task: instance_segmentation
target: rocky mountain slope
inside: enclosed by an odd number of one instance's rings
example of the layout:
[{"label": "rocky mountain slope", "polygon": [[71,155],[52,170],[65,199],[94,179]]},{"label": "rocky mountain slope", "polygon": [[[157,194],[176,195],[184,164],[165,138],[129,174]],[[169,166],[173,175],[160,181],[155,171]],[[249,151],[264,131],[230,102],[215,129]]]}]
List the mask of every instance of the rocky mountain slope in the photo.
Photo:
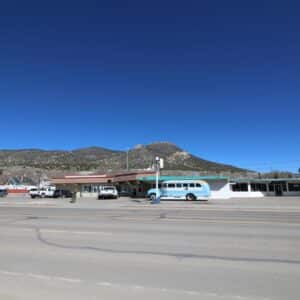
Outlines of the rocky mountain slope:
[{"label": "rocky mountain slope", "polygon": [[[117,171],[126,169],[126,157],[127,153],[123,151],[116,151],[98,147],[92,147],[70,151],[48,151],[36,149],[12,150],[0,150],[0,168],[21,167],[41,169],[47,171],[59,170],[64,171]],[[237,172],[239,173],[247,171],[233,166],[217,163],[199,158],[183,150],[174,144],[167,142],[152,143],[154,144],[136,146],[128,152],[129,164],[130,169],[145,169],[152,165],[155,156],[159,156],[165,159],[165,169],[170,170],[188,170],[212,172]]]}]

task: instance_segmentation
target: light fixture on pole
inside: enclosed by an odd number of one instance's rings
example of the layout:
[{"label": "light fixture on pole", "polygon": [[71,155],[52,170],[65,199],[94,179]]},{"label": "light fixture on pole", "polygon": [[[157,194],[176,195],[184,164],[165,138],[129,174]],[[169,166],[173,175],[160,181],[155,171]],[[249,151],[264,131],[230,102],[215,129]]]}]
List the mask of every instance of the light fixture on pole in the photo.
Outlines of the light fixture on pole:
[{"label": "light fixture on pole", "polygon": [[159,185],[160,169],[162,169],[164,166],[164,160],[161,158],[157,156],[155,159],[155,163],[154,163],[156,174],[156,197],[152,204],[159,204],[160,202],[160,194]]}]

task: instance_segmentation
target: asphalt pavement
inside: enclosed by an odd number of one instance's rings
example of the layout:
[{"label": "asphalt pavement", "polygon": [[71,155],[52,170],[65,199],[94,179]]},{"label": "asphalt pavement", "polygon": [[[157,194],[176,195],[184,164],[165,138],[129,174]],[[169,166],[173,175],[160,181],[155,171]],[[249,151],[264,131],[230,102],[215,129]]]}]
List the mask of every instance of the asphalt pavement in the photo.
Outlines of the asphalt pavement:
[{"label": "asphalt pavement", "polygon": [[10,199],[0,199],[0,235],[1,239],[0,256],[0,299],[106,299],[188,299],[235,300],[300,299],[300,198],[277,199],[219,200],[206,203],[167,202],[154,206],[141,199],[112,201],[80,200],[75,204],[70,204],[68,200],[53,200]]}]

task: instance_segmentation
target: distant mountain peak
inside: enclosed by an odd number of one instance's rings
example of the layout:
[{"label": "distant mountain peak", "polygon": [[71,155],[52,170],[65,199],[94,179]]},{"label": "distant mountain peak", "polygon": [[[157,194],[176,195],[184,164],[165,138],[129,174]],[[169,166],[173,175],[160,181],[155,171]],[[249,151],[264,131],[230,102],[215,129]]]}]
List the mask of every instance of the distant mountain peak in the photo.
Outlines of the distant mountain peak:
[{"label": "distant mountain peak", "polygon": [[175,143],[168,141],[156,141],[154,142],[153,142],[147,145],[147,146],[156,145],[164,145],[178,147]]},{"label": "distant mountain peak", "polygon": [[141,149],[145,147],[143,144],[138,144],[133,147],[134,150],[139,149]]}]

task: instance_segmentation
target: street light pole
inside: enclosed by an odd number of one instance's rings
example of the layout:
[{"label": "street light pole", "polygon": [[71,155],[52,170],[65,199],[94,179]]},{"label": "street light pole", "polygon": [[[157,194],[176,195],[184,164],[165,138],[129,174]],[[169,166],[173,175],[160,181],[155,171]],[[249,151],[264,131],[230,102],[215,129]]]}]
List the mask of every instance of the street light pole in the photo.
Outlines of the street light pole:
[{"label": "street light pole", "polygon": [[160,168],[163,167],[163,160],[161,158],[157,157],[155,159],[156,180],[156,197],[152,204],[159,204],[160,202],[160,197],[159,182],[160,172]]},{"label": "street light pole", "polygon": [[[159,187],[159,174],[160,176],[159,172],[160,174],[159,170],[160,172],[159,167],[159,165],[156,161],[156,197],[157,203],[160,203]],[[159,160],[158,156],[157,159]]]},{"label": "street light pole", "polygon": [[129,149],[127,149],[126,154],[126,169],[128,173],[129,170]]}]

